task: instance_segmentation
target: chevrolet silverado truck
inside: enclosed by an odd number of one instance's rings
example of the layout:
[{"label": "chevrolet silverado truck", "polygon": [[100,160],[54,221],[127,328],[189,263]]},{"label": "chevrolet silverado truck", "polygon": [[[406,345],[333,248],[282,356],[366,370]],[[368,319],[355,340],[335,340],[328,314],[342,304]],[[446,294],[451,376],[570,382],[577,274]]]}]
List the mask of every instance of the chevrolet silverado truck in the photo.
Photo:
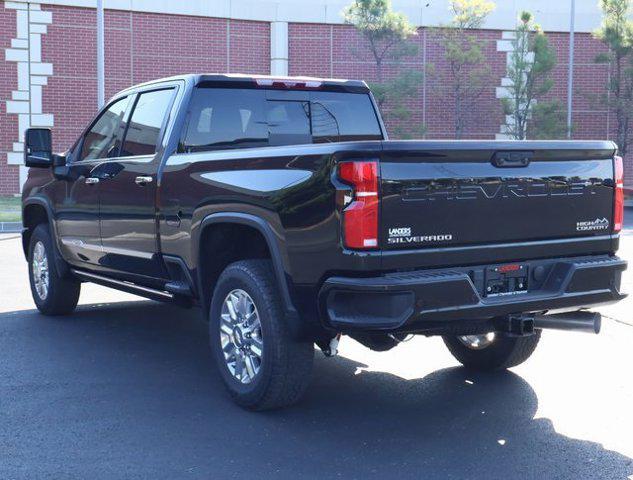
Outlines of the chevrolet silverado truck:
[{"label": "chevrolet silverado truck", "polygon": [[621,300],[620,277],[627,264],[616,256],[623,217],[623,168],[614,143],[604,141],[389,141],[373,96],[363,81],[224,75],[189,75],[153,81],[126,89],[111,98],[66,153],[52,154],[51,130],[30,128],[25,132],[25,162],[30,168],[23,190],[23,243],[35,305],[45,315],[70,314],[78,304],[81,282],[92,282],[157,300],[200,307],[209,323],[210,343],[223,382],[237,404],[256,411],[288,405],[298,400],[308,385],[316,345],[327,355],[335,354],[340,335],[348,335],[373,350],[389,350],[410,335],[441,335],[452,355],[467,368],[495,370],[516,366],[532,355],[544,328],[599,332],[601,316],[587,309]]}]

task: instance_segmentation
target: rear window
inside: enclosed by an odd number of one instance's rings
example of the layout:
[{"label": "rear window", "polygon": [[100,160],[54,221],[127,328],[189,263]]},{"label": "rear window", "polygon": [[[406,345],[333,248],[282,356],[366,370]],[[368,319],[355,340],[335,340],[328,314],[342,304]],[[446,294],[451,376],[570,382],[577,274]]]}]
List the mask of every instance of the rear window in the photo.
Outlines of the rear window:
[{"label": "rear window", "polygon": [[173,93],[173,89],[163,89],[140,94],[133,111],[125,137],[121,153],[121,156],[135,156],[150,155],[155,153],[160,131]]},{"label": "rear window", "polygon": [[369,95],[362,93],[326,92],[285,92],[249,89],[208,88],[200,87],[195,89],[190,105],[188,120],[182,140],[180,151],[191,152],[222,149],[364,140],[382,140],[380,127]]}]

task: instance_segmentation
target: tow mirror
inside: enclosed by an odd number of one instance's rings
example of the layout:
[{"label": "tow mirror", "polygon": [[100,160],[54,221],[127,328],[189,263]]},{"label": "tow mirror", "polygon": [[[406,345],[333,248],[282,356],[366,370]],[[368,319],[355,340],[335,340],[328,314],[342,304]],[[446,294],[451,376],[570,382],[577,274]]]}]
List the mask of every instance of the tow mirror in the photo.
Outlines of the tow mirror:
[{"label": "tow mirror", "polygon": [[25,135],[24,158],[24,164],[29,167],[44,168],[51,167],[53,162],[51,130],[46,128],[27,128]]}]

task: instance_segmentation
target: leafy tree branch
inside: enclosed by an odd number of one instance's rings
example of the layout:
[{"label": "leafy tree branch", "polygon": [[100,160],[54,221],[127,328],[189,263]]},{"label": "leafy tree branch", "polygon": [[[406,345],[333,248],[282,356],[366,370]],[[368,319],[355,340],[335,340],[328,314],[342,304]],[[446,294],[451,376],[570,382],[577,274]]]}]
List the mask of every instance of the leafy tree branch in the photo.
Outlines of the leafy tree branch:
[{"label": "leafy tree branch", "polygon": [[475,106],[477,100],[484,91],[490,80],[490,69],[486,61],[483,51],[484,43],[468,33],[467,29],[477,29],[482,27],[486,18],[495,8],[495,4],[488,0],[451,0],[450,7],[453,17],[451,23],[442,27],[440,31],[441,41],[444,48],[450,74],[447,85],[448,93],[454,103],[454,135],[457,139],[462,138],[466,127],[466,113]]},{"label": "leafy tree branch", "polygon": [[[553,83],[551,76],[552,71],[556,64],[556,54],[550,46],[547,38],[538,25],[533,22],[532,14],[528,12],[522,12],[512,43],[513,49],[510,55],[507,70],[510,83],[506,88],[507,95],[502,101],[504,112],[510,119],[506,123],[506,131],[511,138],[519,140],[525,139],[529,136],[541,138],[554,138],[559,135],[558,119],[562,118],[559,111],[560,107],[557,103],[542,102],[538,109],[539,117],[534,119],[533,115],[537,99],[545,95],[551,90]],[[532,124],[528,130],[528,120],[532,120]]]},{"label": "leafy tree branch", "polygon": [[417,96],[419,87],[423,77],[422,73],[410,70],[401,71],[399,74],[386,76],[384,70],[385,62],[389,61],[391,66],[397,65],[403,58],[417,55],[417,46],[407,41],[418,33],[404,15],[393,11],[390,0],[355,0],[342,12],[345,22],[354,26],[365,39],[376,69],[375,82],[368,82],[381,109],[387,125],[397,136],[406,137],[415,134],[420,135],[425,132],[422,126],[413,124],[410,120],[412,115],[410,105]]},{"label": "leafy tree branch", "polygon": [[608,52],[597,57],[595,61],[607,64],[609,69],[609,80],[607,84],[607,91],[602,97],[605,104],[615,113],[617,128],[616,139],[621,155],[627,155],[631,138],[631,127],[633,112],[633,23],[629,18],[631,8],[630,0],[601,0],[600,4],[603,14],[602,24],[594,33],[595,37],[601,40],[608,48]]}]

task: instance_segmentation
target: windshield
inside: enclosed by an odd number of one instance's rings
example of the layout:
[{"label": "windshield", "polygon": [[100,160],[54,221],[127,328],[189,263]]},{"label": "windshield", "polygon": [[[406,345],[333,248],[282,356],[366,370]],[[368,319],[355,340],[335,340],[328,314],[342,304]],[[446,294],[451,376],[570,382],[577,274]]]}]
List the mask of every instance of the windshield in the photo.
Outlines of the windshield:
[{"label": "windshield", "polygon": [[282,92],[257,89],[237,89],[198,87],[194,91],[190,106],[186,131],[181,146],[181,151],[190,152],[221,149],[365,140],[382,140],[382,133],[370,97],[365,93],[331,92],[320,91],[308,92]]}]

